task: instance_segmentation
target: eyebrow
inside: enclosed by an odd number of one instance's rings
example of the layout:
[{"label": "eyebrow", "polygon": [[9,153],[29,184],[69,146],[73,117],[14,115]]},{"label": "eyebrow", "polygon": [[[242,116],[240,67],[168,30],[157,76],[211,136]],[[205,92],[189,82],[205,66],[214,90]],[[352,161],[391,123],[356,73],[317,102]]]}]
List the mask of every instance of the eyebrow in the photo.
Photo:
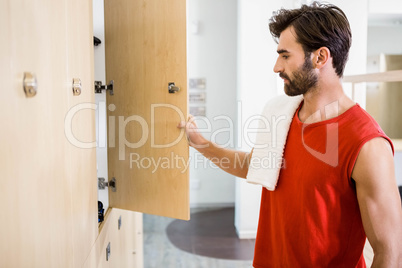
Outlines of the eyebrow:
[{"label": "eyebrow", "polygon": [[277,53],[280,54],[285,53],[289,53],[289,51],[285,49],[281,49],[277,50]]}]

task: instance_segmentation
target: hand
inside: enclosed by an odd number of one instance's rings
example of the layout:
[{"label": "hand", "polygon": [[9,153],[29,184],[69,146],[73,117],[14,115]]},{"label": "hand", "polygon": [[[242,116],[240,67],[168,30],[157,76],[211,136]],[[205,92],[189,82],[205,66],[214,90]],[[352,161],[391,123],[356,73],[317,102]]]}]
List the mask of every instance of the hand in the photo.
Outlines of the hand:
[{"label": "hand", "polygon": [[189,115],[188,120],[187,122],[181,122],[176,126],[181,129],[183,129],[184,128],[186,133],[187,139],[189,143],[189,145],[195,148],[204,148],[208,146],[208,141],[201,135],[195,122],[195,118],[191,115]]}]

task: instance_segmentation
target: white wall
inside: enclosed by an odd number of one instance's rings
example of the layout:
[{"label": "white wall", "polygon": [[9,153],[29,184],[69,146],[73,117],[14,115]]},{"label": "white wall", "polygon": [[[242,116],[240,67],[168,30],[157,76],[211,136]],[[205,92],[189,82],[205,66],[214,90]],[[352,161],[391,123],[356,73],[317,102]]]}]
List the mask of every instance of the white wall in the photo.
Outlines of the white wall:
[{"label": "white wall", "polygon": [[[240,104],[238,108],[238,124],[239,136],[238,149],[250,151],[254,144],[247,142],[249,138],[243,134],[243,129],[247,128],[246,124],[247,120],[253,116],[260,114],[262,109],[266,102],[277,94],[277,76],[273,71],[273,67],[276,60],[276,44],[273,40],[269,32],[268,25],[269,19],[274,11],[282,7],[291,8],[295,8],[294,1],[238,0],[238,67],[237,78],[238,84],[237,99]],[[257,228],[261,194],[261,187],[249,184],[244,181],[237,180],[236,185],[235,222],[236,229],[240,238],[251,238],[255,237]],[[250,141],[255,141],[255,135],[250,135]]]},{"label": "white wall", "polygon": [[377,26],[371,26],[368,28],[367,51],[368,56],[374,56],[382,54],[380,53],[391,54],[402,54],[402,25],[386,26],[385,25],[381,26],[375,25]]},{"label": "white wall", "polygon": [[368,1],[369,5],[369,12],[372,14],[402,14],[402,2],[399,0],[370,0]]},{"label": "white wall", "polygon": [[[97,146],[96,150],[97,164],[97,176],[105,178],[108,182],[107,155],[107,148],[106,137],[107,133],[106,126],[106,97],[105,92],[101,94],[95,94],[95,102],[98,106],[96,113],[96,132]],[[104,7],[103,0],[93,0],[93,27],[94,35],[103,42],[98,46],[94,47],[94,77],[95,81],[99,81],[106,82],[105,69],[104,24]],[[98,190],[98,200],[102,202],[106,212],[106,208],[109,206],[108,199],[108,192],[107,188],[104,190]]]},{"label": "white wall", "polygon": [[[220,145],[229,144],[229,147],[234,147],[234,127],[232,133],[228,130],[236,120],[236,67],[237,7],[236,0],[188,0],[187,5],[188,12],[187,19],[187,48],[188,78],[206,78],[206,118],[211,124],[211,131],[202,134],[207,138],[212,139]],[[191,148],[190,153],[190,203],[191,207],[200,206],[210,206],[233,205],[235,196],[235,177],[220,170],[202,157],[197,151]],[[199,127],[204,129],[208,126],[202,121],[198,121]],[[220,119],[216,116],[224,116],[228,119]],[[218,135],[212,135],[218,131],[223,131]]]},{"label": "white wall", "polygon": [[[340,0],[333,0],[329,2],[338,6],[344,11],[349,20],[352,31],[352,45],[349,54],[349,59],[344,72],[344,75],[353,75],[366,73],[367,63],[367,37],[368,15],[368,0],[358,0],[354,1]],[[366,87],[365,83],[355,84],[355,96],[354,100],[358,102],[361,107],[365,108],[366,102]],[[344,84],[344,90],[351,98],[350,84]]]}]

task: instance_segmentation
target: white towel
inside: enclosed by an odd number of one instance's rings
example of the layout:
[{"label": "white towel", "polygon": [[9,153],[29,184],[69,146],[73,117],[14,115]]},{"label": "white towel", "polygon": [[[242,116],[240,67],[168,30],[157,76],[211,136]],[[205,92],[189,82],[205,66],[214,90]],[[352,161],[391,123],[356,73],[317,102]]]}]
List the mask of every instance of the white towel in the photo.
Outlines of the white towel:
[{"label": "white towel", "polygon": [[288,133],[293,117],[303,98],[303,96],[290,97],[286,95],[281,95],[269,101],[264,108],[259,126],[259,131],[257,134],[256,140],[247,176],[247,182],[261,185],[272,191],[275,190],[279,176],[280,171],[282,164],[284,150]]}]

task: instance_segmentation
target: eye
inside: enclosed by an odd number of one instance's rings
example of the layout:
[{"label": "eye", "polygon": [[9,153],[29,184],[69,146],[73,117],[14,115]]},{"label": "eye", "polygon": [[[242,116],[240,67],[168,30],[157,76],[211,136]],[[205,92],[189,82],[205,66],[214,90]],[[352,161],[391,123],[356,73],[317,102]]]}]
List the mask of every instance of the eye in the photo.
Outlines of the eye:
[{"label": "eye", "polygon": [[289,56],[287,55],[282,55],[283,60],[284,59],[288,59]]}]

